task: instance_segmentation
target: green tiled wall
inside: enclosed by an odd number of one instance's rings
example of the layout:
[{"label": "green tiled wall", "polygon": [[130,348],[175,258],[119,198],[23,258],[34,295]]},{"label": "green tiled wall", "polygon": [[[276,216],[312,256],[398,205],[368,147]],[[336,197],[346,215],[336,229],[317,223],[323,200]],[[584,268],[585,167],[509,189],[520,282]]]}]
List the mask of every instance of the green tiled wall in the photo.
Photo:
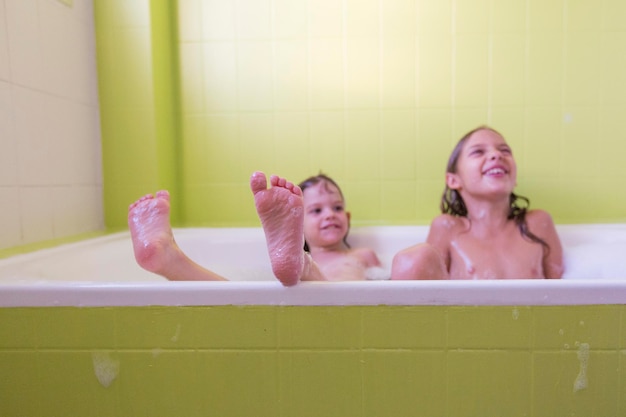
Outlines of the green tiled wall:
[{"label": "green tiled wall", "polygon": [[293,307],[253,306],[62,308],[0,308],[0,415],[7,416],[210,416],[447,416],[452,417],[525,416],[529,417],[618,416],[626,415],[626,306],[605,305],[601,306],[514,306],[484,307],[406,306]]},{"label": "green tiled wall", "polygon": [[626,128],[622,120],[626,109],[626,6],[622,0],[508,0],[380,0],[164,1],[95,0],[102,116],[106,217],[108,227],[125,227],[127,204],[142,195],[162,187],[172,189],[174,222],[183,226],[247,226],[259,224],[248,188],[249,174],[259,169],[298,181],[321,170],[336,178],[344,189],[355,224],[428,224],[437,213],[446,161],[453,144],[467,131],[485,122],[501,131],[512,145],[519,165],[518,192],[530,198],[533,206],[547,209],[559,223],[625,221],[626,194],[614,192],[614,185],[626,179],[622,156],[626,150]]}]

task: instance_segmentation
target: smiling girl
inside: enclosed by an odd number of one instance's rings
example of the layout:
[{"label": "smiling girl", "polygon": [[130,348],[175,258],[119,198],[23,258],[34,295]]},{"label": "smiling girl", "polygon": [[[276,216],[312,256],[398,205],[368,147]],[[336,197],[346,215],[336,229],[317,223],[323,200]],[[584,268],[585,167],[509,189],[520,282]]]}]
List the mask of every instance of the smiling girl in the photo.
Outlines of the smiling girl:
[{"label": "smiling girl", "polygon": [[[534,278],[561,278],[563,271],[562,247],[551,216],[543,210],[527,210],[529,200],[513,193],[517,180],[517,169],[511,148],[497,131],[483,126],[468,133],[459,141],[449,158],[446,175],[446,184],[441,203],[442,214],[433,220],[425,245],[417,245],[400,252],[393,260],[392,279],[511,279]],[[427,250],[431,251],[428,257],[423,253]]]}]

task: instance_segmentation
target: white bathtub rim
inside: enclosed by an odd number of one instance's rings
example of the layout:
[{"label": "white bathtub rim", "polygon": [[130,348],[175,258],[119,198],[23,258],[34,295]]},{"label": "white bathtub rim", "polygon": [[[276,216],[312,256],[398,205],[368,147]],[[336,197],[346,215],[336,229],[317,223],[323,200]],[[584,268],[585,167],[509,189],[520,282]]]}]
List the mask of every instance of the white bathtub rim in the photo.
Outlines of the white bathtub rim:
[{"label": "white bathtub rim", "polygon": [[292,287],[284,287],[278,282],[128,282],[124,283],[82,282],[63,283],[54,285],[13,283],[0,285],[0,307],[113,307],[136,306],[207,306],[230,305],[311,306],[354,306],[385,305],[408,306],[414,305],[441,306],[516,306],[571,305],[605,305],[626,304],[626,281],[622,280],[512,280],[490,281],[384,281],[317,283],[302,283]]},{"label": "white bathtub rim", "polygon": [[[91,281],[71,280],[63,281],[39,279],[35,275],[0,281],[0,307],[107,306],[147,306],[151,305],[174,306],[209,305],[459,305],[563,305],[626,304],[626,280],[609,277],[590,279],[584,273],[575,279],[557,280],[428,281],[414,281],[398,282],[380,281],[325,283],[303,283],[287,289],[274,279],[262,281],[198,282],[171,282],[150,273],[149,281],[137,280],[125,281]],[[140,269],[132,259],[132,250],[128,232],[120,232],[91,240],[73,243],[1,260],[6,264],[29,261],[38,257],[54,257],[57,252],[86,245],[90,247],[104,241],[125,241],[124,253],[128,255],[133,268]],[[251,231],[258,239],[263,239],[262,230],[258,228],[226,228],[211,230],[230,241],[247,242]],[[354,230],[355,237],[362,231],[376,234],[378,230],[392,229],[396,232],[410,236],[417,232],[425,234],[427,226],[362,226]],[[594,228],[608,230],[626,237],[626,224],[594,224]],[[175,235],[193,235],[203,228],[175,229]],[[580,225],[559,225],[560,230],[567,232],[576,230]]]}]

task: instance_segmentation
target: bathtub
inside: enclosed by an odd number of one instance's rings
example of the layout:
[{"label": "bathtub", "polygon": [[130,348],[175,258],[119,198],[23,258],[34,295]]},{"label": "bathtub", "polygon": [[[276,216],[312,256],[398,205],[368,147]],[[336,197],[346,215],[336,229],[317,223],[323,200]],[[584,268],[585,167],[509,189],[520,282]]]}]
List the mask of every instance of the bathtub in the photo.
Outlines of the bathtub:
[{"label": "bathtub", "polygon": [[[175,229],[177,242],[194,260],[234,280],[230,282],[169,282],[136,266],[128,233],[119,233],[0,260],[0,404],[0,415],[161,416],[421,416],[461,417],[518,416],[626,416],[626,224],[558,225],[565,252],[566,274],[563,280],[455,281],[304,283],[286,289],[272,276],[261,229]],[[354,227],[349,240],[353,246],[373,246],[387,267],[395,251],[425,239],[427,227]]]},{"label": "bathtub", "polygon": [[[324,283],[304,283],[294,288],[283,288],[272,275],[262,230],[258,228],[195,228],[175,229],[174,234],[178,244],[196,262],[230,279],[230,283],[190,282],[170,282],[139,267],[134,260],[129,232],[124,232],[0,260],[0,306],[100,306],[151,305],[367,305],[513,305],[612,304],[626,301],[626,225],[621,224],[558,225],[563,245],[566,270],[562,281],[511,280],[503,281],[437,281],[393,282],[378,281],[334,283],[329,287]],[[393,255],[401,249],[425,240],[428,230],[425,226],[354,227],[348,239],[353,247],[371,246],[379,255],[384,267],[388,270]]]}]

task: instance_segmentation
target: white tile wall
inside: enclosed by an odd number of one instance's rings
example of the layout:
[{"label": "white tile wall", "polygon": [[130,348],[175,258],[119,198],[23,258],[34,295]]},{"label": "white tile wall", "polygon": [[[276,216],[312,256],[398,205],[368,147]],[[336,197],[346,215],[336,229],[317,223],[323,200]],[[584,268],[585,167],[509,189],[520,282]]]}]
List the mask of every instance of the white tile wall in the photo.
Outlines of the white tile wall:
[{"label": "white tile wall", "polygon": [[10,76],[9,53],[8,44],[9,46],[8,37],[8,32],[6,26],[6,10],[4,6],[4,2],[0,2],[0,80],[9,80]]},{"label": "white tile wall", "polygon": [[16,184],[17,180],[17,142],[15,134],[13,102],[12,97],[12,87],[8,82],[0,81],[0,187],[12,186]]},{"label": "white tile wall", "polygon": [[15,187],[0,187],[1,190],[0,195],[0,200],[1,214],[0,223],[2,232],[0,234],[0,247],[4,248],[7,247],[14,246],[15,242],[19,242],[21,239],[20,214],[18,189]]},{"label": "white tile wall", "polygon": [[55,0],[0,0],[0,208],[0,249],[103,229],[101,153],[93,9],[93,0],[74,0],[72,7]]}]

